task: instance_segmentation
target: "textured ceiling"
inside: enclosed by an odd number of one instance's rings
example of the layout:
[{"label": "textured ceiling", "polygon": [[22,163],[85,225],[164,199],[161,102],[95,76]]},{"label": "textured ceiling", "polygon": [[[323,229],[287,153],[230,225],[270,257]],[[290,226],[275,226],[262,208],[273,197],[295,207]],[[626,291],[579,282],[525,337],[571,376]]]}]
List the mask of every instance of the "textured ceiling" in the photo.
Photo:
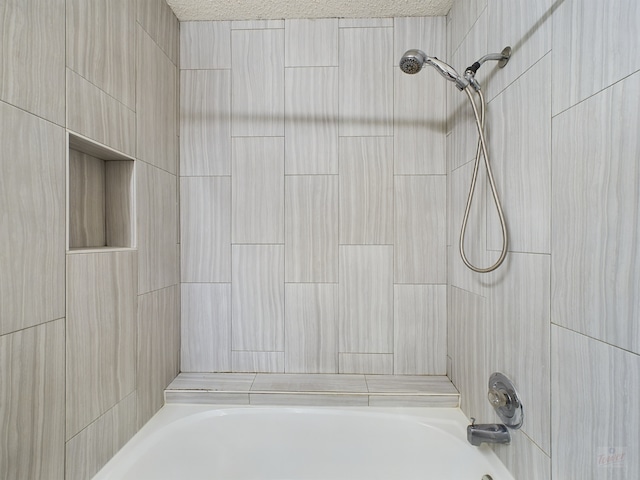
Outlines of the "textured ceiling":
[{"label": "textured ceiling", "polygon": [[447,14],[454,0],[166,0],[180,21],[209,20],[242,20],[265,19],[305,18],[367,18],[390,17],[423,16],[437,16]]}]

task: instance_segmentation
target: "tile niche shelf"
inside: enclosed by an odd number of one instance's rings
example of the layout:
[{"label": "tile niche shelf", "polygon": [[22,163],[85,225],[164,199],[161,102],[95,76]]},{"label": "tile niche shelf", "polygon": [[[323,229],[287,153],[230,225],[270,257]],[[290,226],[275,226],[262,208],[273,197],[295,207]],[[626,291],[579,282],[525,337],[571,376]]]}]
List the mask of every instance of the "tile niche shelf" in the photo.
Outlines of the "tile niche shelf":
[{"label": "tile niche shelf", "polygon": [[72,132],[68,131],[68,253],[75,253],[98,250],[131,249],[136,247],[135,222],[135,160],[131,157]]}]

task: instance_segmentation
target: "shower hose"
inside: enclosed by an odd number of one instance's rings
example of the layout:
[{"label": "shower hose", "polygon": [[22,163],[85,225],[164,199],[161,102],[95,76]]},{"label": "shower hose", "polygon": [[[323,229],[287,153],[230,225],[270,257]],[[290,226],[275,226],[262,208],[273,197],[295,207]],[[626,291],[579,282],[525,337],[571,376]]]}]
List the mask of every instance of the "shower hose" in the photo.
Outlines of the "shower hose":
[{"label": "shower hose", "polygon": [[[463,261],[466,266],[473,271],[479,273],[488,273],[497,269],[503,262],[507,254],[508,240],[507,228],[501,203],[498,194],[489,159],[484,131],[486,103],[483,93],[479,88],[476,90],[480,100],[481,109],[480,114],[473,96],[473,89],[470,84],[464,90],[468,97],[472,107],[474,114],[479,137],[476,153],[473,174],[461,228],[459,247],[460,254]],[[473,198],[475,191],[481,156],[483,157],[490,186],[493,198],[499,218],[502,234],[502,250],[500,256],[494,264],[486,268],[480,268],[473,265],[467,258],[464,246],[464,242],[468,219]]]}]

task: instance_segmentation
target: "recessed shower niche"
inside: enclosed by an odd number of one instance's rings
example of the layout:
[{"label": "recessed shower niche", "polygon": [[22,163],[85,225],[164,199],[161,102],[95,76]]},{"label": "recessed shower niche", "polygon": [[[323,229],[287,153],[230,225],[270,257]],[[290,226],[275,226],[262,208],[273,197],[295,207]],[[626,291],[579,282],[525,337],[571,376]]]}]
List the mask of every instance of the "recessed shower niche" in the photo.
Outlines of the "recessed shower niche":
[{"label": "recessed shower niche", "polygon": [[68,249],[73,252],[80,249],[135,248],[135,200],[134,190],[135,160],[126,155],[73,133],[68,132]]}]

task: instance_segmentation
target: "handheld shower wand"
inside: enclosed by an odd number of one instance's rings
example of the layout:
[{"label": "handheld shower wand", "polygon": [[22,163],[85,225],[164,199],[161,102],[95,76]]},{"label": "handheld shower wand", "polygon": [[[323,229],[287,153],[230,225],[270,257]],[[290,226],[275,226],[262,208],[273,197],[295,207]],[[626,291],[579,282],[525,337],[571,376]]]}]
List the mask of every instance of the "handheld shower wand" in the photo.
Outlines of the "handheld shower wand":
[{"label": "handheld shower wand", "polygon": [[[408,50],[401,59],[399,65],[402,71],[408,74],[415,74],[420,71],[425,63],[433,67],[446,79],[455,83],[456,87],[467,94],[472,106],[479,136],[475,162],[470,189],[461,228],[459,247],[459,251],[464,264],[470,269],[479,273],[486,273],[496,270],[503,262],[506,256],[508,244],[508,239],[506,223],[491,168],[484,133],[485,114],[486,104],[480,85],[475,78],[475,74],[482,64],[489,60],[499,61],[499,67],[504,67],[510,58],[511,52],[510,47],[506,47],[501,53],[486,55],[466,69],[464,77],[460,76],[453,67],[435,57],[430,57],[420,50],[414,49]],[[497,261],[489,267],[483,268],[475,266],[467,259],[464,247],[464,241],[472,200],[474,195],[481,155],[484,159],[488,178],[496,208],[500,221],[503,242],[501,254]],[[472,94],[474,90],[479,95],[481,109],[480,113]]]},{"label": "handheld shower wand", "polygon": [[435,57],[430,57],[420,50],[413,49],[406,52],[400,61],[400,67],[403,72],[409,74],[417,74],[425,63],[433,67],[446,79],[455,83],[457,88],[462,91],[469,85],[469,81],[459,75],[453,67]]}]

